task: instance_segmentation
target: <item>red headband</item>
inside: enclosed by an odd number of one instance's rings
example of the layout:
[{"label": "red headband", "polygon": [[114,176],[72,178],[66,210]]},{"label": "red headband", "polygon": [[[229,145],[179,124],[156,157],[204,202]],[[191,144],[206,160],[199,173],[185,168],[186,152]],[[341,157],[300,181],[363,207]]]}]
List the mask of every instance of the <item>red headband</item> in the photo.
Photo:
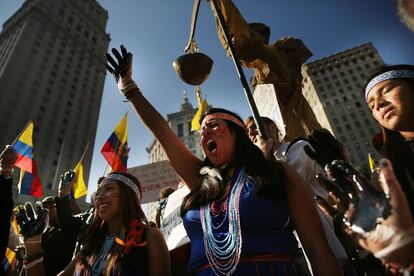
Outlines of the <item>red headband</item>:
[{"label": "red headband", "polygon": [[234,116],[229,114],[220,112],[221,113],[215,113],[209,114],[202,120],[204,121],[210,119],[221,119],[233,122],[239,126],[247,132],[247,130],[245,124],[240,120]]}]

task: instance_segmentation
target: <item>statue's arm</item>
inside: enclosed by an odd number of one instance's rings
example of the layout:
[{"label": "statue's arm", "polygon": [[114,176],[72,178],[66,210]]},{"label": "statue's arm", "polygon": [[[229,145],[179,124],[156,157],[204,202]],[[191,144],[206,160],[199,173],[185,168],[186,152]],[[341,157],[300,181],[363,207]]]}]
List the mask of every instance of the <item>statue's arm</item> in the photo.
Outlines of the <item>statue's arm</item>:
[{"label": "statue's arm", "polygon": [[[240,12],[231,0],[216,0],[219,6],[229,32],[233,40],[237,55],[244,66],[251,68],[256,68],[261,67],[261,63],[265,63],[268,64],[272,71],[275,73],[285,66],[282,56],[284,54],[272,47],[266,45],[260,35],[250,30],[248,24],[243,17]],[[214,8],[213,1],[210,1],[213,12],[215,15],[216,26],[219,39],[223,47],[227,52],[228,56],[231,56],[231,54],[224,34],[220,26],[216,12]]]}]

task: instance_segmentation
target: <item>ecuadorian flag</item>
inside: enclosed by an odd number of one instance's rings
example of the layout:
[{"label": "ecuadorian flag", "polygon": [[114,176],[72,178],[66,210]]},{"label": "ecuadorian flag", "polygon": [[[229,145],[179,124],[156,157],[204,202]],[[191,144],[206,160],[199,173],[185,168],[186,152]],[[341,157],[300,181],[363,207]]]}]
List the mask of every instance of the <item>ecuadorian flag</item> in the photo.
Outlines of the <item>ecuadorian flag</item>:
[{"label": "ecuadorian flag", "polygon": [[16,259],[16,253],[12,250],[8,248],[7,247],[4,260],[2,261],[2,265],[4,270],[8,275],[12,273],[13,271],[17,260]]},{"label": "ecuadorian flag", "polygon": [[126,172],[127,168],[127,160],[128,156],[127,151],[127,113],[126,113],[113,132],[101,149],[102,154],[109,164],[113,171]]},{"label": "ecuadorian flag", "polygon": [[36,164],[33,158],[33,138],[32,140],[34,126],[33,122],[29,122],[28,124],[16,141],[12,146],[17,153],[18,154],[18,158],[15,165],[21,169],[20,173],[19,186],[19,193],[28,195],[32,195],[36,197],[42,197],[42,188]]}]

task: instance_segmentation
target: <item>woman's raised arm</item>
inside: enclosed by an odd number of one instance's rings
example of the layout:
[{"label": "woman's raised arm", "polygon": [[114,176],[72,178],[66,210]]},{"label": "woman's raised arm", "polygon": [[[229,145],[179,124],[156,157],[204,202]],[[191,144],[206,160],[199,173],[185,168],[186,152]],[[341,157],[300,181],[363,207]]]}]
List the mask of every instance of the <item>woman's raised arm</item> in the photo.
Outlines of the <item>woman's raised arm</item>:
[{"label": "woman's raised arm", "polygon": [[135,110],[144,124],[148,127],[155,137],[160,143],[164,150],[174,169],[191,190],[198,179],[198,171],[202,161],[194,155],[186,147],[169,126],[165,119],[161,115],[147,100],[143,95],[138,87],[132,79],[132,54],[126,50],[125,46],[121,46],[121,54],[113,47],[112,52],[117,60],[116,62],[108,53],[106,56],[108,61],[107,68],[115,77],[119,89],[132,104]]}]

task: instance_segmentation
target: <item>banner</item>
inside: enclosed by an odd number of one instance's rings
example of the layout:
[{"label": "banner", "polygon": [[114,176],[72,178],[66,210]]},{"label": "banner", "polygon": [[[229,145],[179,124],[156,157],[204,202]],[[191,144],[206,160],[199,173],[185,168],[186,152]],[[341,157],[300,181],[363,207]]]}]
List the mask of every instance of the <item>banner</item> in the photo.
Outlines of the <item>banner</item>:
[{"label": "banner", "polygon": [[171,187],[176,189],[178,185],[181,180],[172,167],[169,160],[152,163],[146,165],[129,168],[127,172],[137,177],[141,184],[143,195],[141,202],[142,204],[145,203],[156,201],[158,200],[160,190],[166,187]]},{"label": "banner", "polygon": [[278,128],[282,139],[286,134],[285,125],[283,119],[278,102],[273,84],[261,84],[256,86],[253,96],[257,106],[260,116],[269,118],[273,120]]}]

